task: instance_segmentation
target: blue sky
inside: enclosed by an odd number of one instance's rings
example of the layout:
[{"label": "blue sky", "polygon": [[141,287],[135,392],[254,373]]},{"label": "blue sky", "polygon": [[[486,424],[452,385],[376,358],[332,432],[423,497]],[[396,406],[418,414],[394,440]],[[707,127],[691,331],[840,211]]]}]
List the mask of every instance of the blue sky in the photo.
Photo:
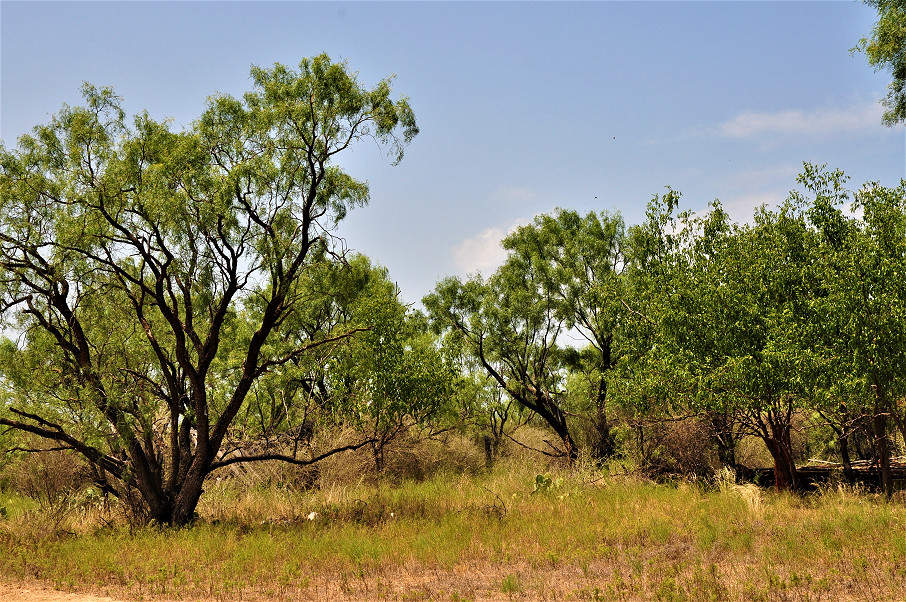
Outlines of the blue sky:
[{"label": "blue sky", "polygon": [[422,131],[395,168],[372,144],[359,147],[341,160],[346,170],[371,184],[371,204],[350,214],[339,230],[349,246],[387,267],[406,301],[416,302],[447,274],[490,273],[503,257],[497,241],[509,230],[557,207],[621,212],[628,223],[639,223],[648,200],[668,185],[682,192],[686,208],[699,209],[718,197],[736,219],[747,219],[756,205],[783,201],[804,161],[842,168],[852,177],[853,188],[868,180],[896,186],[906,169],[903,127],[886,128],[879,123],[889,74],[873,72],[862,56],[848,52],[871,29],[876,12],[858,2],[276,2],[4,2],[0,2],[0,134],[8,148],[34,125],[45,122],[65,103],[78,104],[81,82],[113,86],[131,113],[146,109],[156,118],[172,117],[175,128],[188,124],[202,112],[206,97],[216,91],[238,95],[250,88],[249,65],[296,64],[303,57],[325,52],[348,63],[366,86],[395,73],[394,91],[409,97]]}]

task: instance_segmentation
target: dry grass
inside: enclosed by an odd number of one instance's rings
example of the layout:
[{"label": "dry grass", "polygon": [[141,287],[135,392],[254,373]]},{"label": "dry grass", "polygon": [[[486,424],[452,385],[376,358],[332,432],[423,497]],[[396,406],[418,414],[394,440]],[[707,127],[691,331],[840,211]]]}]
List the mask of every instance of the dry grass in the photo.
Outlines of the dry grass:
[{"label": "dry grass", "polygon": [[5,495],[0,500],[10,511],[0,524],[0,580],[42,580],[65,590],[81,590],[126,599],[299,600],[898,600],[906,598],[906,507],[901,499],[888,504],[871,495],[842,488],[804,497],[781,495],[727,482],[707,487],[693,484],[659,485],[630,476],[615,477],[589,468],[567,471],[548,466],[542,480],[536,479],[537,460],[503,461],[490,473],[438,473],[425,481],[407,481],[391,486],[362,479],[345,484],[326,478],[321,487],[307,490],[274,484],[249,487],[235,479],[212,482],[201,503],[199,523],[188,529],[130,528],[97,499],[79,502],[64,512],[53,530],[47,530],[47,510]]}]

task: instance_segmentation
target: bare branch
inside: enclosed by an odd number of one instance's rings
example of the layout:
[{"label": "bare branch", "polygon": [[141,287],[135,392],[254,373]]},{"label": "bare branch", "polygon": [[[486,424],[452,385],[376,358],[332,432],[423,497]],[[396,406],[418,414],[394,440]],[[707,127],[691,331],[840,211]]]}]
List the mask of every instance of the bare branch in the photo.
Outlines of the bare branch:
[{"label": "bare branch", "polygon": [[359,443],[344,446],[336,448],[309,459],[302,459],[281,454],[264,454],[248,456],[234,456],[230,458],[212,463],[211,466],[211,471],[224,466],[238,463],[253,462],[269,460],[275,460],[290,463],[295,465],[304,466],[310,465],[341,452],[357,450],[369,444],[377,442],[377,439],[371,438]]}]

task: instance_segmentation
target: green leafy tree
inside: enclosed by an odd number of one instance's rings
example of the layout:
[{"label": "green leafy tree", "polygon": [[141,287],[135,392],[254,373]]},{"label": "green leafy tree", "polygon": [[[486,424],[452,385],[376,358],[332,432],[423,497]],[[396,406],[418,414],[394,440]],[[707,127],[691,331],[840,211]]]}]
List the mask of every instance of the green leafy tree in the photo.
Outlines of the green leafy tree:
[{"label": "green leafy tree", "polygon": [[[624,249],[625,264],[622,277],[624,290],[620,353],[614,371],[613,388],[616,400],[624,409],[635,436],[634,446],[644,462],[656,449],[647,431],[660,429],[665,421],[693,414],[704,414],[712,424],[718,451],[725,464],[734,466],[733,452],[735,445],[735,414],[731,406],[693,409],[695,394],[684,347],[674,343],[696,337],[688,329],[696,326],[679,322],[675,313],[685,314],[694,284],[689,267],[687,251],[693,240],[693,216],[687,211],[679,212],[680,193],[668,187],[667,192],[653,197],[648,204],[645,221],[628,229]],[[715,213],[713,217],[718,218],[723,214]],[[719,218],[711,227],[720,223]]]},{"label": "green leafy tree", "polygon": [[902,0],[864,0],[865,3],[878,10],[878,20],[873,29],[869,38],[863,38],[854,50],[858,50],[865,53],[869,63],[877,70],[889,70],[894,78],[888,87],[889,91],[883,103],[886,108],[883,119],[884,123],[889,126],[906,121],[906,2]]},{"label": "green leafy tree", "polygon": [[[286,448],[310,447],[316,431],[343,426],[351,411],[336,392],[343,380],[340,357],[348,354],[345,348],[369,329],[369,325],[358,316],[357,308],[365,298],[380,294],[394,303],[396,290],[383,269],[373,267],[367,257],[357,254],[350,257],[334,257],[327,255],[314,260],[297,283],[294,295],[298,300],[295,310],[289,315],[280,331],[268,341],[265,352],[268,356],[289,358],[286,362],[274,367],[256,381],[245,404],[228,433],[229,447],[242,453],[229,453],[229,459],[247,458],[251,448],[259,455],[285,455]],[[224,351],[215,363],[217,387],[227,389],[233,387],[255,324],[259,322],[265,307],[253,299],[248,302],[224,338]]]},{"label": "green leafy tree", "polygon": [[563,374],[557,361],[557,337],[562,331],[564,322],[553,299],[538,292],[539,274],[529,260],[517,254],[510,254],[505,263],[487,281],[478,276],[465,281],[452,277],[440,282],[433,293],[423,299],[434,328],[467,350],[501,389],[521,406],[537,414],[557,435],[560,444],[549,443],[551,450],[541,450],[550,455],[565,456],[571,461],[577,458],[578,450],[569,428],[566,410],[561,406]]},{"label": "green leafy tree", "polygon": [[776,481],[779,488],[796,487],[798,482],[791,441],[792,419],[810,396],[809,377],[815,363],[803,334],[812,315],[814,243],[802,219],[793,214],[788,205],[777,212],[759,210],[752,225],[733,225],[717,201],[707,215],[696,217],[686,214],[672,234],[679,242],[669,243],[666,297],[657,302],[659,313],[653,342],[645,364],[649,389],[669,399],[668,412],[681,411],[728,417],[739,422],[748,432],[763,439],[774,461]]},{"label": "green leafy tree", "polygon": [[906,184],[902,183],[896,188],[887,188],[870,184],[856,195],[856,208],[863,212],[863,228],[855,251],[861,260],[855,268],[856,277],[848,280],[855,288],[858,305],[852,309],[858,312],[859,318],[852,334],[856,352],[853,356],[854,366],[868,387],[874,406],[873,424],[884,489],[889,498],[893,493],[893,483],[889,468],[890,460],[887,427],[888,414],[893,417],[902,434],[906,436],[903,401],[906,396],[906,303]]},{"label": "green leafy tree", "polygon": [[736,228],[714,259],[715,280],[703,286],[708,291],[706,316],[710,318],[708,347],[704,348],[706,364],[712,369],[705,379],[709,397],[716,397],[720,408],[725,403],[731,404],[744,428],[764,441],[775,463],[775,479],[778,488],[800,487],[791,438],[794,418],[801,409],[808,406],[814,395],[814,378],[817,362],[809,335],[809,324],[817,317],[814,313],[815,283],[815,241],[803,220],[785,205],[778,211],[758,210],[753,226],[746,225]]},{"label": "green leafy tree", "polygon": [[[567,369],[579,370],[595,382],[582,409],[586,415],[590,405],[595,434],[594,453],[601,458],[613,453],[606,408],[609,373],[615,364],[614,349],[620,318],[623,223],[619,216],[593,213],[582,216],[575,211],[559,209],[552,215],[541,215],[506,238],[502,244],[509,253],[506,262],[486,282],[478,276],[464,283],[452,278],[439,284],[435,293],[424,300],[437,326],[448,331],[478,361],[488,376],[520,406],[537,414],[559,436],[565,455],[573,460],[579,452],[567,422],[569,397],[562,389]],[[583,352],[558,345],[558,336],[571,329],[586,340],[588,348]],[[511,406],[498,403],[493,406],[493,425],[509,420]]]},{"label": "green leafy tree", "polygon": [[348,424],[363,434],[370,443],[377,471],[383,470],[385,463],[384,451],[387,444],[403,433],[417,429],[430,435],[446,428],[452,385],[452,373],[435,344],[435,338],[428,330],[423,316],[411,310],[398,300],[398,290],[382,270],[375,270],[379,276],[372,279],[372,285],[358,297],[352,307],[352,323],[363,329],[362,333],[335,355],[327,366],[328,388],[332,394],[334,411]]},{"label": "green leafy tree", "polygon": [[572,210],[559,209],[552,215],[537,216],[532,224],[521,227],[503,241],[503,247],[523,264],[530,266],[537,295],[552,304],[555,318],[561,320],[563,328],[579,334],[589,347],[583,352],[572,349],[563,351],[560,358],[572,369],[583,373],[589,385],[588,389],[594,435],[592,450],[594,455],[602,458],[613,454],[613,444],[607,413],[608,378],[615,365],[620,325],[625,312],[622,273],[624,263],[623,252],[624,227],[622,219],[617,215],[589,213],[583,216]]},{"label": "green leafy tree", "polygon": [[851,200],[850,192],[844,188],[846,178],[841,171],[828,172],[807,163],[798,180],[805,190],[791,193],[790,201],[814,229],[817,244],[814,276],[818,292],[814,301],[814,318],[808,326],[814,351],[820,358],[815,378],[817,389],[810,407],[835,434],[837,447],[847,478],[854,479],[850,454],[850,440],[870,423],[871,404],[866,402],[864,387],[853,377],[852,351],[847,340],[841,336],[844,323],[850,322],[852,316],[845,316],[844,300],[851,297],[844,291],[849,288],[854,268],[862,259],[853,255],[858,228],[858,219],[844,213],[843,209]]},{"label": "green leafy tree", "polygon": [[[336,166],[336,157],[362,139],[374,139],[399,162],[405,145],[419,131],[407,100],[392,100],[389,79],[365,89],[345,66],[322,55],[301,62],[297,71],[281,65],[251,69],[254,88],[240,99],[225,95],[213,96],[198,121],[180,133],[142,113],[130,127],[113,91],[84,86],[85,107],[66,107],[48,124],[21,138],[17,151],[0,150],[0,311],[25,337],[3,360],[4,377],[14,384],[13,397],[0,422],[71,447],[108,474],[119,494],[134,486],[151,520],[182,525],[191,520],[207,474],[235,458],[221,458],[223,443],[257,380],[321,343],[314,339],[276,355],[269,353],[293,313],[307,301],[298,286],[315,260],[331,249],[330,229],[352,208],[368,201],[368,187]],[[247,346],[228,350],[237,355],[231,386],[218,387],[215,363],[226,351],[222,340],[237,314],[255,306],[256,323],[246,325]],[[13,366],[30,360],[39,376],[34,382],[21,378]],[[285,454],[284,461],[303,463],[309,460]]]},{"label": "green leafy tree", "polygon": [[[822,318],[816,325],[827,358],[824,379],[829,396],[822,410],[841,438],[841,450],[846,451],[845,439],[865,416],[870,418],[883,487],[888,497],[892,495],[893,487],[890,463],[889,421],[906,437],[906,409],[902,406],[906,392],[906,299],[906,182],[890,189],[871,182],[853,194],[845,188],[846,176],[839,170],[830,172],[808,164],[800,179],[811,198],[800,195],[798,200],[821,236],[820,282],[826,291],[818,313]],[[853,214],[842,212],[852,198]]]},{"label": "green leafy tree", "polygon": [[677,275],[683,275],[683,266],[677,264],[682,241],[684,214],[676,215],[681,196],[677,191],[669,190],[666,194],[654,196],[648,204],[645,221],[628,229],[624,251],[623,285],[626,291],[624,301],[624,318],[621,324],[623,335],[621,354],[617,364],[618,377],[615,381],[619,402],[638,416],[654,413],[665,404],[663,382],[658,376],[654,381],[648,376],[664,371],[656,367],[663,361],[657,338],[667,303],[678,287]]},{"label": "green leafy tree", "polygon": [[441,340],[440,350],[446,364],[452,372],[451,406],[456,410],[456,423],[459,429],[470,428],[489,435],[484,435],[484,441],[487,465],[491,466],[504,439],[511,439],[515,431],[532,420],[533,413],[516,402],[485,369],[464,344],[458,332],[451,328]]}]

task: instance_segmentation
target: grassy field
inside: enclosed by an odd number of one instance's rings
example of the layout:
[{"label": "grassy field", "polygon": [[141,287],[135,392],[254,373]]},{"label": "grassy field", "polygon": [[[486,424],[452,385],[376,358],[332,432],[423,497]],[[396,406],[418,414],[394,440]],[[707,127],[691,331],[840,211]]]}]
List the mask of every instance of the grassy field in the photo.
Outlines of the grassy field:
[{"label": "grassy field", "polygon": [[901,499],[887,504],[870,494],[837,488],[803,497],[761,491],[752,486],[690,484],[658,485],[636,478],[583,470],[538,475],[527,465],[503,463],[488,474],[443,476],[392,486],[349,485],[302,493],[271,487],[240,487],[231,480],[213,484],[202,498],[198,522],[189,529],[132,528],[96,498],[80,498],[60,508],[0,493],[0,581],[41,580],[68,591],[83,591],[132,600],[898,600],[906,599],[906,507]]}]

